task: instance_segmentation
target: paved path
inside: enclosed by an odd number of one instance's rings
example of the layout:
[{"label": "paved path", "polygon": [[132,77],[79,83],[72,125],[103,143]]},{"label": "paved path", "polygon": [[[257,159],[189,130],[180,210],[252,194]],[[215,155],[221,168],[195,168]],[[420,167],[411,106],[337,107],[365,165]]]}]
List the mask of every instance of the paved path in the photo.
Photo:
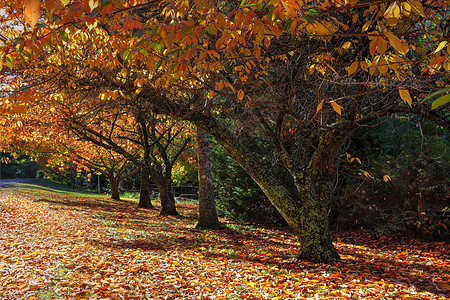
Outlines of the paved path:
[{"label": "paved path", "polygon": [[0,189],[3,188],[11,187],[12,186],[19,183],[24,183],[29,182],[33,180],[33,178],[19,178],[15,179],[8,179],[0,180]]}]

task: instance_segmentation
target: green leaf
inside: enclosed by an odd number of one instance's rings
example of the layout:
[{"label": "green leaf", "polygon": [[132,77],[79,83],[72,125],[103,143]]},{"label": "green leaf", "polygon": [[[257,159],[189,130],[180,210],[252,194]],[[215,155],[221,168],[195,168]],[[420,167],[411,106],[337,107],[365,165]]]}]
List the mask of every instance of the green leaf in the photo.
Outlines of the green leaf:
[{"label": "green leaf", "polygon": [[137,50],[145,56],[148,56],[148,51],[146,49],[142,48],[141,48]]},{"label": "green leaf", "polygon": [[159,69],[162,63],[162,60],[160,60],[155,64],[155,68],[158,69]]},{"label": "green leaf", "polygon": [[432,103],[432,109],[436,109],[438,107],[446,104],[450,102],[450,93],[445,95],[437,99]]},{"label": "green leaf", "polygon": [[315,19],[308,15],[303,15],[301,18],[301,19],[303,22],[314,23]]},{"label": "green leaf", "polygon": [[315,9],[311,8],[313,9],[309,9],[307,13],[307,15],[313,16],[317,16],[319,15],[319,11]]},{"label": "green leaf", "polygon": [[125,63],[127,60],[128,60],[131,53],[131,49],[129,49],[123,52],[123,59]]},{"label": "green leaf", "polygon": [[422,100],[420,103],[422,103],[426,102],[426,101],[431,99],[436,96],[441,94],[450,90],[450,87],[445,87],[447,88],[442,89],[431,94]]},{"label": "green leaf", "polygon": [[181,31],[181,32],[184,37],[193,27],[194,29],[194,26],[193,26],[189,26],[185,28]]},{"label": "green leaf", "polygon": [[68,34],[63,30],[59,30],[59,34],[62,40],[66,42],[70,41],[69,40],[68,38]]},{"label": "green leaf", "polygon": [[144,29],[142,28],[140,29],[134,33],[134,36],[140,39],[143,35],[144,33]]},{"label": "green leaf", "polygon": [[15,44],[17,44],[25,40],[23,37],[18,37],[14,39],[11,41]]},{"label": "green leaf", "polygon": [[162,47],[161,43],[160,43],[156,41],[154,41],[153,44],[155,48],[158,52],[161,52],[162,48]]},{"label": "green leaf", "polygon": [[6,62],[8,67],[12,70],[14,66],[14,64],[13,59],[11,55],[9,55],[7,56],[7,60]]}]

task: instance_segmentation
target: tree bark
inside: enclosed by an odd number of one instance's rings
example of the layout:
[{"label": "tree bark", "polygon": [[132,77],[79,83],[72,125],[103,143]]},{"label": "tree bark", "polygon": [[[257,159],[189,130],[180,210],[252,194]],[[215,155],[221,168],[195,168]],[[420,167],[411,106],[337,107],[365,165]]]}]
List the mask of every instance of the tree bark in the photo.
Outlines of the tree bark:
[{"label": "tree bark", "polygon": [[314,262],[329,262],[338,261],[340,257],[333,244],[328,221],[328,210],[331,193],[330,189],[331,185],[330,181],[315,179],[314,173],[306,172],[304,177],[296,183],[299,195],[301,206],[299,210],[298,220],[301,230],[297,233],[301,245],[300,256]]},{"label": "tree bark", "polygon": [[172,185],[170,181],[164,181],[166,182],[162,182],[156,183],[160,194],[161,208],[160,215],[163,216],[171,215],[172,216],[178,216],[179,214],[176,209],[174,196],[173,193],[172,189]]},{"label": "tree bark", "polygon": [[198,126],[197,129],[197,139],[198,151],[197,155],[198,161],[199,196],[199,218],[196,227],[199,228],[217,228],[221,226],[218,218],[214,196],[214,192],[211,169],[210,149],[209,134]]},{"label": "tree bark", "polygon": [[155,208],[152,204],[150,199],[149,188],[149,172],[147,168],[142,166],[141,171],[140,191],[140,195],[138,207],[140,208],[151,209],[155,209]]},{"label": "tree bark", "polygon": [[111,199],[118,200],[120,200],[119,189],[119,183],[116,179],[112,173],[109,177],[109,179],[111,186]]}]

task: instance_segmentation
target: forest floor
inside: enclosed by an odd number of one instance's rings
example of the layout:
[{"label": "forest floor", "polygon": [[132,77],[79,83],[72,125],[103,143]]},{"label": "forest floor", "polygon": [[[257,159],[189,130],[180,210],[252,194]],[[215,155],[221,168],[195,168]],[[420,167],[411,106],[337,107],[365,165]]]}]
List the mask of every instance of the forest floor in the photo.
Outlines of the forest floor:
[{"label": "forest floor", "polygon": [[158,211],[138,209],[134,203],[114,201],[104,198],[62,193],[28,184],[20,184],[14,187],[0,190],[0,299],[205,299],[448,299],[450,295],[450,246],[443,243],[429,243],[397,236],[369,235],[363,232],[348,232],[334,234],[335,245],[341,255],[342,262],[330,264],[315,264],[293,259],[300,245],[292,233],[238,224],[222,219],[227,229],[204,231],[195,229],[196,203],[182,202],[177,206],[182,217],[159,217]]}]

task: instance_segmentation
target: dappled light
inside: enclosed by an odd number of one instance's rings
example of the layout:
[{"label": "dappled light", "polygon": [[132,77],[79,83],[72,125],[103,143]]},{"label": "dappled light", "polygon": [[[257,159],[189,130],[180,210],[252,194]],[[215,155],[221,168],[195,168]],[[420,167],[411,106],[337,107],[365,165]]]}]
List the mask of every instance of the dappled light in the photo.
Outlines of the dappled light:
[{"label": "dappled light", "polygon": [[102,198],[78,197],[18,186],[2,190],[0,197],[1,216],[0,269],[0,297],[7,299],[90,299],[95,298],[112,299],[301,299],[312,297],[323,299],[361,299],[399,298],[444,299],[449,296],[449,246],[443,242],[429,243],[398,236],[370,235],[363,232],[335,233],[335,246],[341,254],[341,262],[329,264],[315,264],[300,260],[295,256],[299,246],[295,235],[285,230],[266,229],[251,225],[242,225],[222,218],[223,229],[202,231],[195,229],[196,204],[191,202],[177,203],[181,217],[161,217],[153,210],[137,209],[135,203],[120,202]]}]

